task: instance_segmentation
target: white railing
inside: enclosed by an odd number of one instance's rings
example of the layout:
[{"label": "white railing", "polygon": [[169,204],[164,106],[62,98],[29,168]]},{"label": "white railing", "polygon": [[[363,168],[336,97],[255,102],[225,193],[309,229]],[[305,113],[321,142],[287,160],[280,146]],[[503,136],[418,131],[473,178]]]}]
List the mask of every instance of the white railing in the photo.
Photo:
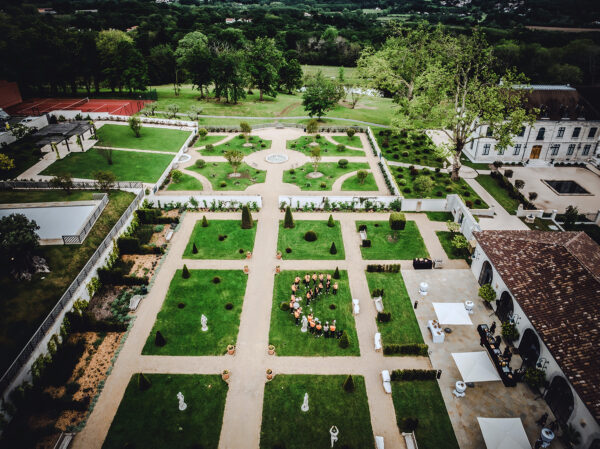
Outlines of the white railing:
[{"label": "white railing", "polygon": [[92,214],[88,219],[81,229],[79,233],[74,235],[63,235],[62,238],[64,244],[82,244],[89,232],[108,203],[108,194],[104,193],[105,194],[93,194],[93,199],[100,199],[100,202],[94,210]]}]

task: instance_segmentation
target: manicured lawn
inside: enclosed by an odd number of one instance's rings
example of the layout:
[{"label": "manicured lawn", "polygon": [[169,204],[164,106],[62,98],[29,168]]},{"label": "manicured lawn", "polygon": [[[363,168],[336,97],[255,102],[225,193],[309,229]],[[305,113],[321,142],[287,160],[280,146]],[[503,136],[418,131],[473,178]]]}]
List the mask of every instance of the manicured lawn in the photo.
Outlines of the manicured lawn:
[{"label": "manicured lawn", "polygon": [[202,183],[194,177],[187,174],[183,173],[181,179],[178,183],[171,181],[166,190],[171,191],[189,191],[194,190],[199,191],[203,190]]},{"label": "manicured lawn", "polygon": [[[271,147],[271,141],[262,139],[257,136],[249,136],[248,142],[242,137],[244,136],[240,134],[227,142],[214,147],[213,151],[205,150],[198,150],[205,155],[221,155],[227,151],[234,150],[239,151],[247,155],[257,151],[268,149]],[[249,143],[253,146],[243,146],[247,143]]]},{"label": "manicured lawn", "polygon": [[424,132],[412,132],[402,131],[396,134],[390,130],[381,130],[374,133],[379,146],[384,155],[388,160],[430,167],[443,167],[444,157],[437,151],[433,142]]},{"label": "manicured lawn", "polygon": [[[339,429],[338,442],[334,445],[339,448],[373,448],[374,441],[364,380],[363,376],[353,376],[355,387],[354,392],[346,392],[342,387],[347,376],[341,375],[278,375],[265,385],[260,449],[271,449],[275,447],[284,447],[288,449],[323,448],[330,448],[330,437],[329,430],[333,424]],[[307,392],[309,411],[303,413],[300,409]]]},{"label": "manicured lawn", "polygon": [[211,183],[214,190],[229,191],[237,190],[238,191],[244,190],[251,185],[259,183],[264,183],[266,178],[266,171],[256,169],[243,162],[238,169],[239,177],[231,177],[228,175],[233,174],[233,170],[229,163],[225,162],[211,162],[200,168],[193,166],[186,167],[189,170],[194,171],[206,177]]},{"label": "manicured lawn", "polygon": [[423,338],[414,312],[412,303],[405,286],[401,273],[373,273],[367,272],[366,275],[370,293],[375,289],[384,289],[382,300],[385,312],[391,312],[391,322],[377,323],[378,329],[382,336],[382,340],[383,344],[401,344],[424,343]]},{"label": "manicured lawn", "polygon": [[460,159],[461,164],[467,166],[476,170],[489,170],[490,168],[490,164],[486,163],[476,163],[471,161],[467,157],[463,155]]},{"label": "manicured lawn", "polygon": [[[183,257],[189,259],[246,259],[246,251],[253,251],[256,231],[256,222],[252,229],[241,229],[241,220],[209,220],[209,227],[202,227],[202,221],[198,219],[184,252]],[[195,255],[193,252],[193,244],[195,243],[198,251]]]},{"label": "manicured lawn", "polygon": [[42,153],[40,149],[35,144],[38,139],[31,136],[27,136],[6,146],[1,148],[1,152],[13,160],[14,166],[11,170],[0,170],[0,180],[9,179],[13,179],[37,163],[41,159]]},{"label": "manicured lawn", "polygon": [[[449,194],[458,194],[463,200],[468,207],[479,209],[486,209],[489,207],[461,177],[458,181],[452,181],[450,175],[442,172],[436,173],[426,169],[416,170],[413,175],[408,167],[402,167],[390,166],[390,171],[394,176],[397,184],[402,196],[406,198],[444,198]],[[433,179],[434,185],[428,195],[424,195],[415,191],[413,184],[416,178],[425,174]]]},{"label": "manicured lawn", "polygon": [[[553,222],[551,220],[547,220],[536,217],[534,220],[534,223],[526,223],[525,221],[525,217],[520,217],[520,220],[527,226],[531,229],[533,230],[544,231],[554,231],[548,227],[551,225],[553,225]],[[553,230],[557,232],[558,229]]]},{"label": "manicured lawn", "polygon": [[[291,229],[287,229],[283,227],[283,220],[279,221],[278,251],[282,251],[283,259],[295,260],[304,259],[345,259],[345,254],[341,231],[341,226],[339,221],[335,221],[335,226],[331,228],[327,226],[327,221],[299,220],[295,221],[295,227]],[[306,233],[311,230],[317,234],[317,240],[312,242],[306,241],[304,237]],[[330,254],[330,248],[333,241],[337,249],[337,254]],[[286,251],[287,248],[291,248],[291,253]]]},{"label": "manicured lawn", "polygon": [[[304,164],[303,166],[285,171],[283,175],[283,182],[298,185],[303,190],[313,191],[316,190],[331,190],[336,179],[345,174],[362,169],[369,169],[369,163],[361,163],[351,162],[345,168],[341,168],[338,164],[333,162],[325,163],[321,162],[318,166],[318,171],[325,176],[313,179],[306,176],[314,171],[314,169],[311,163]],[[360,190],[370,190],[365,188],[364,184]]]},{"label": "manicured lawn", "polygon": [[429,212],[425,212],[430,221],[442,221],[440,222],[454,221],[453,213],[449,212],[435,212],[427,211]]},{"label": "manicured lawn", "polygon": [[[144,347],[143,354],[150,355],[187,355],[192,356],[225,354],[228,344],[235,345],[237,338],[241,311],[246,287],[247,275],[241,270],[234,271],[212,270],[189,270],[190,278],[186,279],[182,278],[182,270],[177,270],[171,282],[167,295]],[[167,343],[163,347],[155,345],[155,335],[157,331],[161,332]],[[207,318],[208,331],[201,332],[201,317],[203,313]],[[225,309],[228,303],[234,306],[230,309]],[[185,304],[182,309],[179,304]],[[217,284],[215,278],[220,279]]]},{"label": "manicured lawn", "polygon": [[407,221],[404,230],[398,231],[392,231],[387,221],[357,221],[356,226],[357,232],[360,225],[367,225],[367,237],[371,242],[371,248],[366,248],[361,246],[361,253],[364,260],[409,260],[419,257],[428,257],[429,255],[424,242],[419,232],[418,227],[414,221]]},{"label": "manicured lawn", "polygon": [[92,200],[94,194],[89,190],[72,190],[70,194],[68,194],[63,190],[31,190],[4,190],[0,191],[0,204],[21,203],[53,202],[76,201]]},{"label": "manicured lawn", "polygon": [[426,381],[392,381],[392,396],[397,420],[400,424],[404,418],[417,418],[419,422],[415,434],[420,449],[460,449],[438,385],[436,380],[428,380]]},{"label": "manicured lawn", "polygon": [[332,139],[341,144],[352,147],[358,148],[362,148],[362,144],[359,136],[358,135],[354,135],[351,139],[347,136],[332,136]]},{"label": "manicured lawn", "polygon": [[[138,375],[133,373],[103,445],[102,449],[121,449],[126,447],[152,449],[201,447],[207,449],[214,449],[218,447],[228,386],[218,375],[189,375],[145,374],[152,384],[148,390],[142,391],[137,387]],[[187,408],[183,411],[179,411],[177,395],[180,391],[183,395]]]},{"label": "manicured lawn", "polygon": [[436,234],[449,259],[463,259],[467,260],[470,256],[468,249],[464,248],[458,249],[453,246],[452,241],[455,235],[461,235],[460,233],[454,234],[448,231],[436,231]]},{"label": "manicured lawn", "polygon": [[[62,295],[110,230],[128,207],[135,195],[125,191],[110,191],[109,202],[82,245],[64,245],[44,246],[40,247],[40,255],[46,259],[51,273],[38,273],[28,282],[18,282],[6,271],[0,272],[0,289],[2,296],[0,303],[0,370],[6,369]],[[38,201],[46,194],[53,200],[65,200],[60,195],[61,191],[44,192],[28,191]],[[71,196],[92,194],[93,190],[81,193],[73,192]],[[9,195],[17,192],[6,192],[2,194]]]},{"label": "manicured lawn", "polygon": [[309,136],[303,136],[295,140],[288,140],[285,146],[289,149],[302,152],[302,153],[309,154],[313,147],[309,144],[316,142],[321,150],[321,156],[363,156],[365,155],[364,151],[348,149],[346,148],[342,151],[338,150],[337,145],[332,143],[323,137],[317,138],[311,135]]},{"label": "manicured lawn", "polygon": [[208,134],[204,138],[200,137],[195,141],[194,148],[196,148],[203,147],[209,144],[213,145],[227,138],[229,136],[221,135],[212,135]]},{"label": "manicured lawn", "polygon": [[478,175],[476,181],[489,193],[493,196],[496,201],[511,215],[515,215],[519,205],[519,200],[509,196],[508,191],[500,186],[496,181],[496,180],[489,175]]},{"label": "manicured lawn", "polygon": [[97,129],[98,142],[97,145],[109,147],[172,152],[178,152],[192,132],[174,129],[152,127],[142,125],[141,135],[138,139],[128,125],[106,124]]},{"label": "manicured lawn", "polygon": [[[289,303],[292,285],[296,276],[302,277],[308,272],[300,271],[283,271],[275,276],[269,343],[275,346],[277,355],[282,356],[358,356],[360,353],[355,326],[354,318],[351,312],[351,296],[347,272],[340,270],[340,280],[332,279],[332,284],[338,281],[339,289],[337,295],[329,294],[322,294],[306,308],[305,294],[301,303],[304,315],[312,310],[314,317],[320,319],[321,323],[336,321],[337,330],[347,331],[351,345],[344,349],[339,347],[339,340],[335,338],[316,337],[309,332],[301,333],[300,326],[296,326],[293,315],[280,309],[281,302]],[[333,270],[327,271],[309,272],[312,276],[314,272],[333,275]],[[299,294],[304,294],[305,290],[301,281]],[[331,308],[332,303],[336,308]]]},{"label": "manicured lawn", "polygon": [[366,190],[377,191],[378,189],[375,179],[372,173],[368,173],[366,179],[361,184],[359,181],[357,175],[352,176],[343,182],[341,190],[344,191],[364,191]]},{"label": "manicured lawn", "polygon": [[52,176],[69,174],[75,178],[94,179],[94,173],[99,170],[114,172],[118,181],[140,181],[150,183],[156,182],[173,159],[174,155],[114,150],[112,154],[113,164],[109,165],[99,149],[93,148],[85,152],[73,152],[60,160],[56,161],[40,174]]}]

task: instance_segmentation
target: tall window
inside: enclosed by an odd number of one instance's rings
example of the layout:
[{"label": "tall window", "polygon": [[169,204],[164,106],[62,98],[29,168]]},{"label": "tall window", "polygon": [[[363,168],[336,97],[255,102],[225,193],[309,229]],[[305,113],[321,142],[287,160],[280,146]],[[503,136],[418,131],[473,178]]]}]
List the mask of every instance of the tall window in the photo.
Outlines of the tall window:
[{"label": "tall window", "polygon": [[558,154],[560,147],[560,145],[559,144],[555,144],[551,146],[551,154],[552,156],[556,156]]},{"label": "tall window", "polygon": [[486,137],[492,137],[493,131],[492,133],[492,128],[490,127],[488,127],[486,133]]},{"label": "tall window", "polygon": [[595,127],[591,127],[589,131],[588,138],[592,138],[595,137],[597,130],[597,128]]},{"label": "tall window", "polygon": [[523,137],[525,132],[526,128],[524,125],[516,136]]},{"label": "tall window", "polygon": [[503,147],[499,147],[498,145],[497,149],[496,147],[498,155],[503,155],[505,151],[505,148]]},{"label": "tall window", "polygon": [[535,140],[544,140],[545,134],[545,128],[541,127],[538,131],[537,139]]},{"label": "tall window", "polygon": [[483,150],[483,155],[489,155],[491,147],[491,144],[485,144]]},{"label": "tall window", "polygon": [[574,152],[576,145],[574,144],[570,144],[568,147],[567,155],[570,156],[574,154]]},{"label": "tall window", "polygon": [[582,153],[583,156],[587,156],[589,154],[591,147],[591,145],[587,144],[589,145],[585,145],[583,150]]},{"label": "tall window", "polygon": [[579,137],[581,129],[581,127],[575,127],[573,130],[573,132],[572,137],[575,138]]},{"label": "tall window", "polygon": [[564,135],[565,131],[565,127],[560,127],[558,130],[557,137],[562,138]]},{"label": "tall window", "polygon": [[520,154],[521,148],[521,144],[516,144],[514,148],[513,155],[515,155],[515,156]]}]

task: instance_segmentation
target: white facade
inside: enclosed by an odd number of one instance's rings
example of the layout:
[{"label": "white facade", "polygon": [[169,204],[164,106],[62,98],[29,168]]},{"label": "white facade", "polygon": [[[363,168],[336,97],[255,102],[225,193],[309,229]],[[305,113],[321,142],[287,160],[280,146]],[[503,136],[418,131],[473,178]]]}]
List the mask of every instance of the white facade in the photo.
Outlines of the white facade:
[{"label": "white facade", "polygon": [[[591,449],[595,440],[600,440],[600,426],[591,414],[585,404],[581,399],[568,380],[568,378],[559,366],[539,335],[514,297],[479,244],[478,243],[473,254],[473,261],[471,267],[473,273],[478,280],[485,261],[489,262],[492,268],[492,279],[491,284],[497,295],[498,300],[504,291],[509,293],[512,299],[513,307],[513,315],[519,334],[519,340],[513,342],[516,348],[518,347],[524,334],[527,329],[531,329],[537,337],[540,345],[540,360],[543,358],[549,361],[545,367],[546,379],[550,384],[556,376],[562,376],[567,382],[574,398],[574,407],[568,421],[581,435],[581,443],[576,447],[579,449]],[[497,300],[492,307],[497,308]]]}]

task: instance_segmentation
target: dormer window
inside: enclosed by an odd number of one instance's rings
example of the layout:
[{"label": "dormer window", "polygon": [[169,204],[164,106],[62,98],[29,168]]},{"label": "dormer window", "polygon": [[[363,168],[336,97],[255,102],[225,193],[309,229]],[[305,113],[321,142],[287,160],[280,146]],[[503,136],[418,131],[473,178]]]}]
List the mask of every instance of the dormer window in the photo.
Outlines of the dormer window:
[{"label": "dormer window", "polygon": [[545,127],[544,129],[543,127],[539,129],[538,132],[536,140],[544,140],[545,134]]}]

